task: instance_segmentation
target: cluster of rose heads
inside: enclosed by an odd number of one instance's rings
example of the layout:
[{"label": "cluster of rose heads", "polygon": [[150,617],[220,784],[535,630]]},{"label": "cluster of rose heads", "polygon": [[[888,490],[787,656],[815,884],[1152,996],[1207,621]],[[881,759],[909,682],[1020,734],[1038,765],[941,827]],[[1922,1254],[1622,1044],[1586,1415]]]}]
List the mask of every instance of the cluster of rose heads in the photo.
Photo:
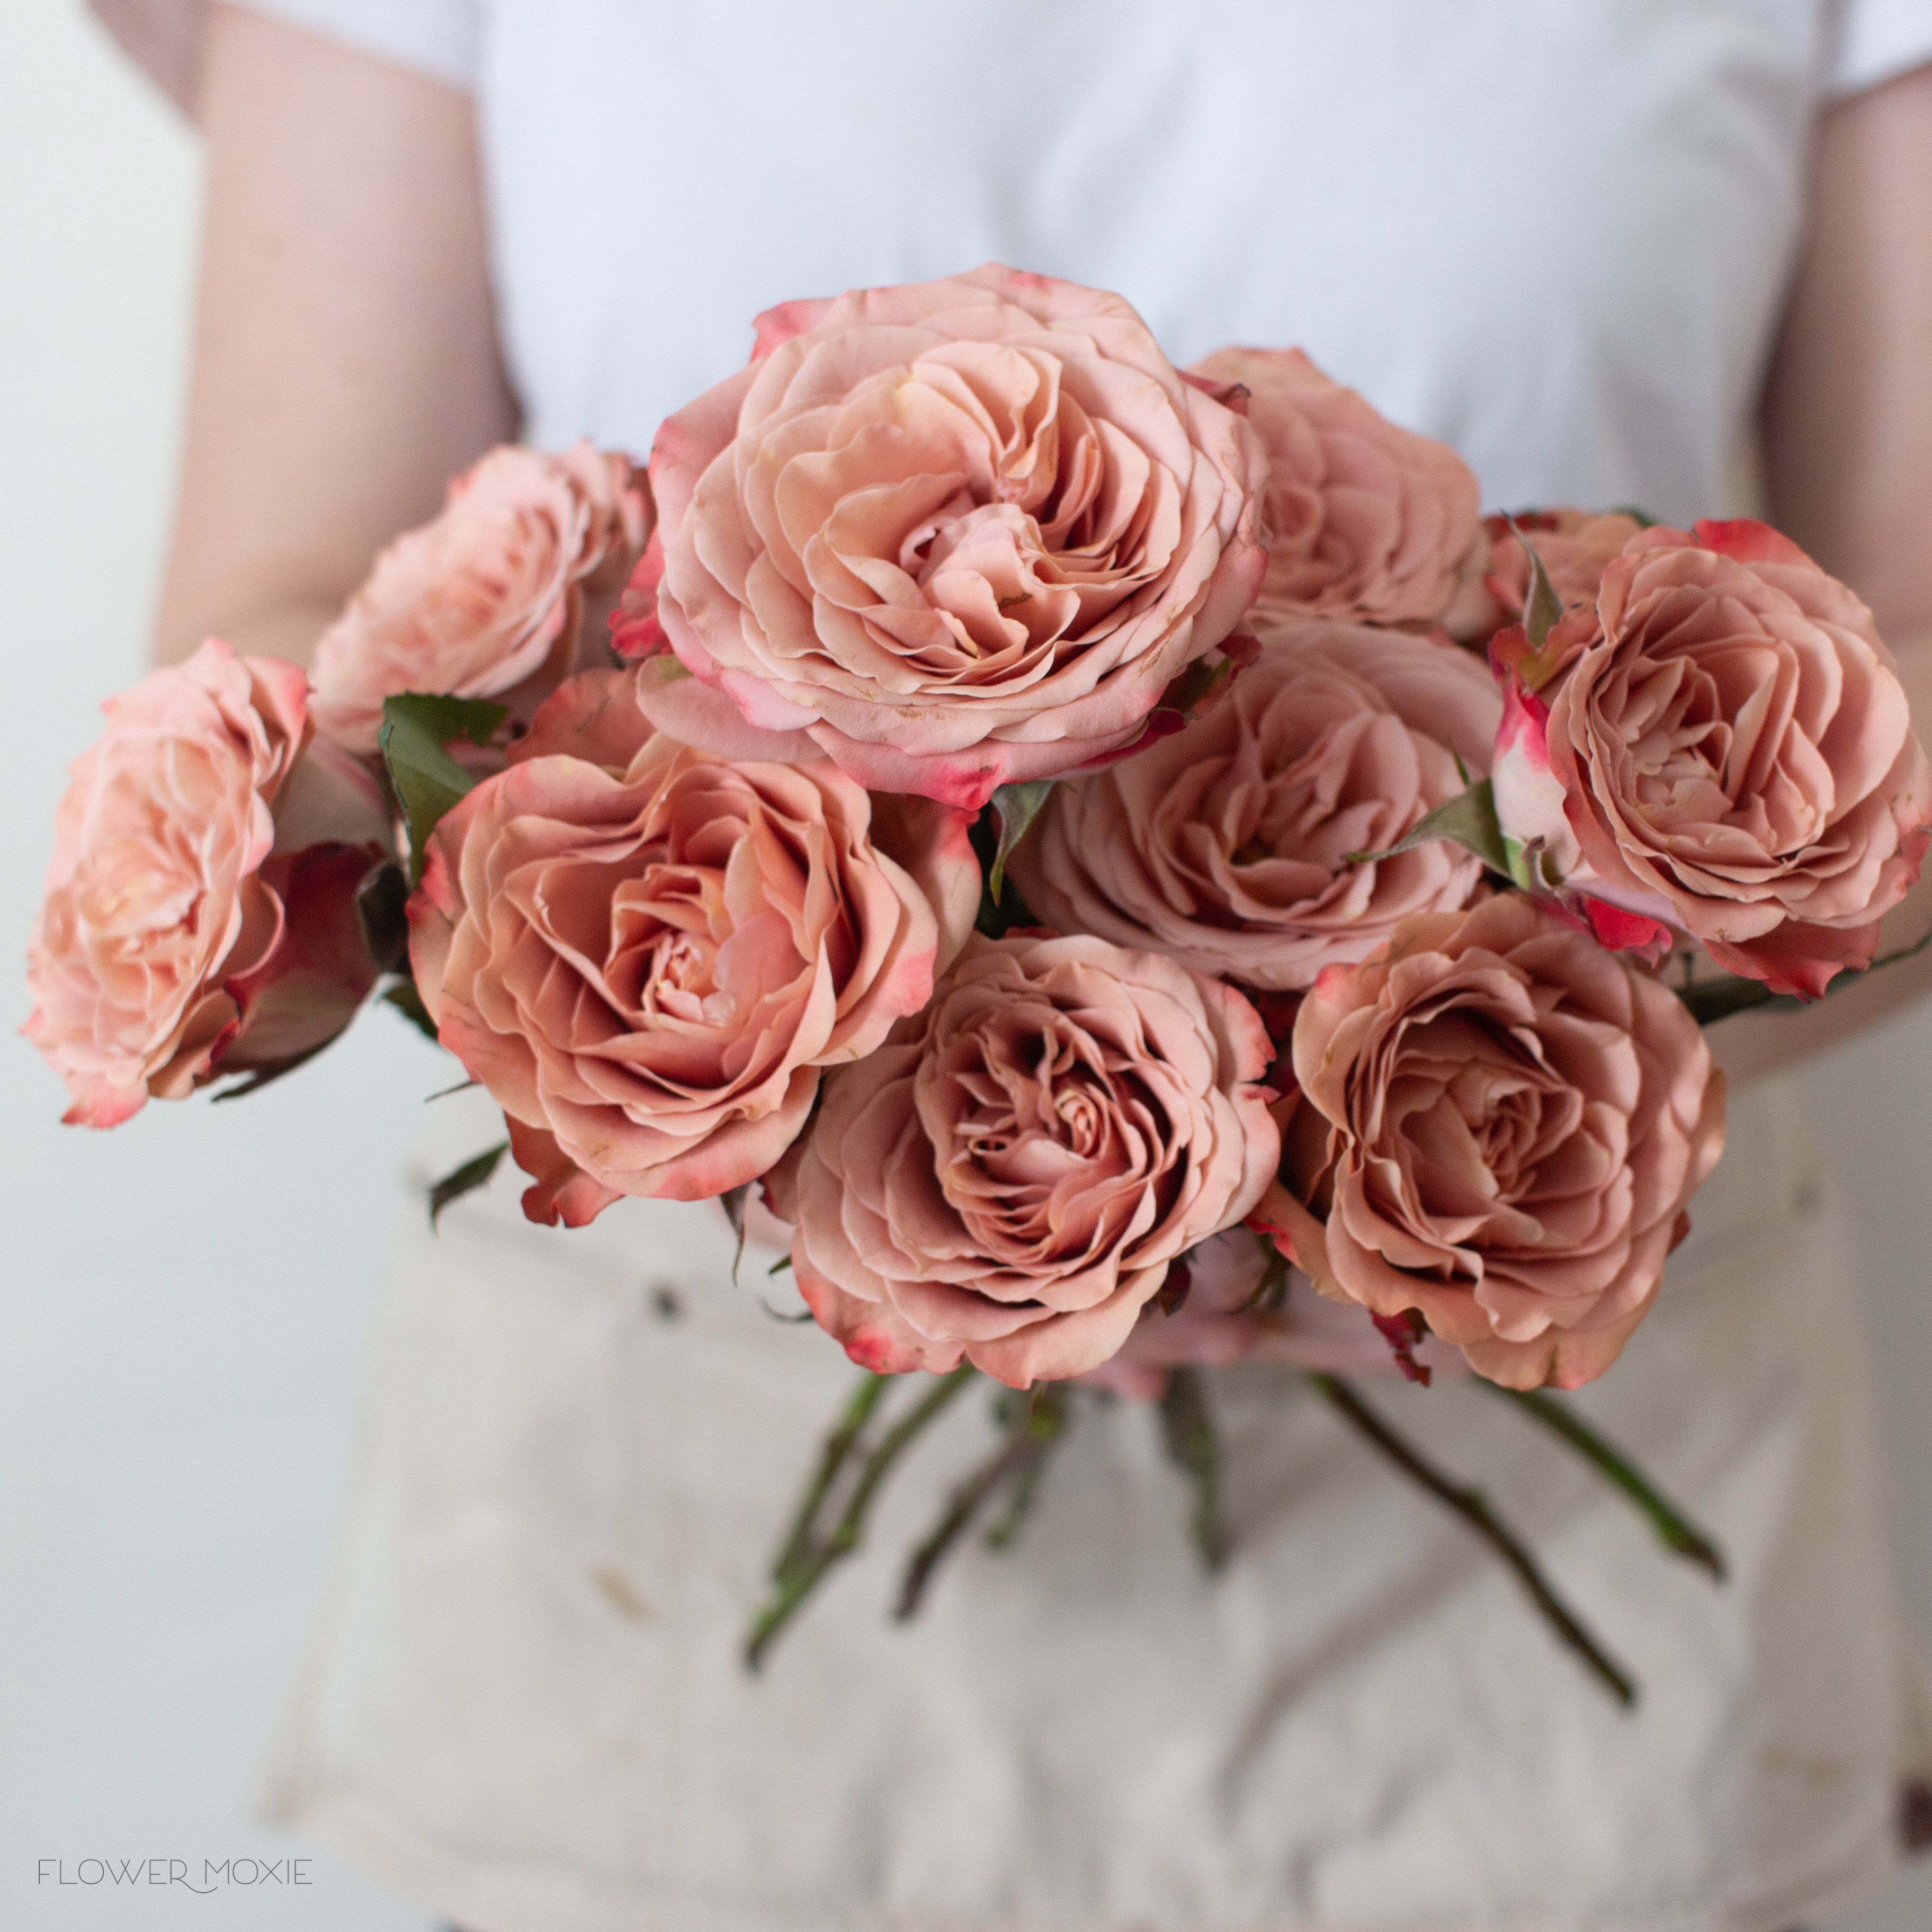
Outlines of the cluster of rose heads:
[{"label": "cluster of rose heads", "polygon": [[1474,478],[1451,450],[1392,424],[1294,351],[1228,350],[1181,373],[1118,297],[993,266],[933,283],[783,305],[760,320],[751,363],[668,419],[644,477],[620,454],[497,451],[454,485],[442,514],[387,550],[303,674],[215,644],[119,700],[65,802],[32,964],[34,1036],[95,1125],[227,1072],[275,1070],[338,1032],[385,971],[503,1112],[532,1219],[579,1226],[627,1196],[759,1202],[778,1219],[806,1304],[857,1361],[884,1372],[975,1366],[1015,1388],[1088,1375],[1144,1395],[1180,1365],[1255,1358],[1318,1368],[1469,1369],[1514,1387],[1571,1386],[1603,1371],[1645,1315],[1723,1140],[1722,1082],[1665,956],[1698,946],[1728,970],[1808,995],[1873,956],[1877,922],[1914,880],[1932,822],[1932,784],[1891,659],[1857,598],[1761,525],[1654,528],[1633,513],[1547,510],[1483,522]]}]

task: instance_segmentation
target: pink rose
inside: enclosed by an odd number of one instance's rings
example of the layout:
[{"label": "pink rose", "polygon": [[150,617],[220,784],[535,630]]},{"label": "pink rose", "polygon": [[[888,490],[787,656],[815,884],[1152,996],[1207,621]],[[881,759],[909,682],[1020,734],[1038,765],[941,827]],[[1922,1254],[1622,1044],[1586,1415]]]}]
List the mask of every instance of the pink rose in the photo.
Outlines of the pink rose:
[{"label": "pink rose", "polygon": [[1180,1255],[1245,1214],[1274,1172],[1280,1142],[1259,1081],[1272,1052],[1254,1010],[1230,989],[1152,953],[1124,951],[1093,938],[1012,934],[999,940],[974,938],[922,1016],[904,1023],[876,1054],[828,1080],[820,1114],[778,1190],[779,1210],[795,1222],[794,1276],[817,1318],[860,1364],[884,1372],[950,1370],[965,1358],[1012,1387],[1082,1374],[1115,1352]]},{"label": "pink rose", "polygon": [[[677,657],[763,730],[805,732],[860,782],[977,808],[1000,783],[1058,776],[1132,743],[1174,676],[1229,634],[1251,599],[1264,561],[1256,532],[1265,459],[1245,424],[1174,370],[1137,315],[1118,297],[990,265],[965,276],[789,305],[762,319],[754,362],[665,422],[650,460],[662,527],[638,575]],[[632,650],[652,627],[642,621],[626,628]]]},{"label": "pink rose", "polygon": [[560,457],[510,446],[494,449],[451,484],[442,512],[384,550],[365,584],[317,645],[313,708],[318,730],[358,756],[375,754],[386,697],[409,692],[502,700],[525,717],[574,666],[591,604],[614,601],[650,535],[650,500],[628,459],[583,442]]},{"label": "pink rose", "polygon": [[1466,788],[1456,758],[1476,775],[1486,770],[1500,712],[1494,682],[1477,659],[1444,642],[1352,626],[1310,622],[1264,635],[1259,656],[1195,722],[1105,771],[1056,786],[1010,866],[1028,906],[1054,926],[1167,953],[1192,968],[1266,990],[1306,988],[1328,964],[1363,959],[1408,914],[1461,907],[1478,883],[1481,863],[1460,848],[1436,841],[1382,862],[1348,865],[1348,853],[1389,848],[1428,812]]},{"label": "pink rose", "polygon": [[[1498,812],[1505,832],[1547,855],[1544,868],[1586,893],[1689,932],[1725,968],[1786,992],[1816,998],[1840,969],[1871,963],[1882,915],[1902,899],[1917,875],[1932,824],[1932,770],[1912,730],[1904,689],[1866,606],[1792,544],[1761,524],[1742,521],[1642,531],[1605,570],[1594,614],[1574,612],[1558,629],[1585,628],[1552,657],[1550,682],[1514,697],[1496,761]],[[1514,674],[1520,687],[1534,676],[1534,660],[1525,659]]]},{"label": "pink rose", "polygon": [[[1219,1366],[1246,1361],[1264,1361],[1297,1370],[1346,1376],[1388,1376],[1401,1372],[1397,1358],[1366,1308],[1323,1298],[1306,1274],[1293,1267],[1271,1293],[1264,1294],[1270,1250],[1262,1238],[1244,1228],[1222,1232],[1190,1251],[1175,1268],[1186,1270],[1186,1292],[1175,1308],[1167,1308],[1174,1275],[1160,1296],[1146,1305],[1119,1352],[1084,1378],[1136,1400],[1157,1400],[1174,1368]],[[1463,1372],[1468,1366],[1460,1352],[1434,1336],[1425,1336],[1412,1349],[1416,1366],[1431,1374]]]},{"label": "pink rose", "polygon": [[1371,961],[1323,975],[1298,1014],[1292,1051],[1300,1101],[1284,1129],[1282,1178],[1256,1212],[1322,1288],[1387,1318],[1417,1310],[1435,1334],[1461,1348],[1477,1372],[1510,1387],[1580,1386],[1608,1367],[1653,1302],[1668,1252],[1689,1226],[1686,1204],[1722,1152],[1724,1088],[1697,1025],[1673,993],[1531,898],[1509,892],[1460,914],[1426,915],[1406,922]]},{"label": "pink rose", "polygon": [[1215,384],[1239,386],[1248,392],[1245,414],[1265,446],[1269,467],[1264,519],[1270,536],[1266,576],[1249,622],[1252,627],[1311,617],[1384,625],[1429,624],[1445,618],[1461,593],[1477,588],[1489,551],[1480,524],[1480,494],[1474,475],[1449,446],[1391,424],[1358,393],[1330,380],[1300,351],[1228,348],[1203,359],[1192,373]]},{"label": "pink rose", "polygon": [[411,962],[442,1040],[506,1109],[514,1157],[536,1180],[524,1199],[531,1219],[580,1226],[623,1194],[703,1198],[749,1182],[776,1161],[806,1122],[824,1068],[863,1057],[929,998],[935,972],[970,928],[980,880],[962,814],[920,801],[874,802],[822,758],[799,766],[727,760],[655,732],[639,706],[634,672],[580,673],[542,707],[507,769],[472,790],[437,826],[421,890],[411,901]]},{"label": "pink rose", "polygon": [[388,848],[386,814],[374,783],[348,759],[308,741],[306,679],[298,667],[268,657],[244,657],[212,639],[184,664],[156,671],[106,706],[106,729],[75,764],[58,812],[43,905],[29,943],[28,978],[37,1004],[24,1030],[69,1087],[69,1123],[112,1127],[155,1097],[176,1099],[220,1074],[268,1070],[316,1049],[345,1027],[377,976],[356,913],[356,892]]}]

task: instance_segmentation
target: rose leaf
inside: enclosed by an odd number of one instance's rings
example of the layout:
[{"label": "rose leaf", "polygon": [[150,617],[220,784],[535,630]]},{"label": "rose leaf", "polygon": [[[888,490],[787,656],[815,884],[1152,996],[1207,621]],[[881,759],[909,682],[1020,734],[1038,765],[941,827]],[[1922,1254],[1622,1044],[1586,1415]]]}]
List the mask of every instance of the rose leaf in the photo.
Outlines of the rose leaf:
[{"label": "rose leaf", "polygon": [[1345,856],[1348,864],[1362,864],[1386,860],[1434,840],[1447,839],[1465,847],[1499,874],[1513,878],[1515,868],[1497,817],[1492,782],[1486,778],[1426,814],[1402,839],[1385,850],[1352,853]]},{"label": "rose leaf", "polygon": [[990,800],[998,828],[998,842],[987,882],[996,904],[1002,898],[1006,866],[1010,856],[1042,808],[1054,781],[1045,780],[1012,784],[996,788]]},{"label": "rose leaf", "polygon": [[412,980],[405,978],[385,990],[379,997],[382,1002],[394,1008],[433,1042],[440,1044],[437,1028]]},{"label": "rose leaf", "polygon": [[510,1144],[505,1140],[468,1160],[435,1183],[428,1191],[429,1217],[433,1230],[436,1227],[441,1212],[454,1202],[488,1184]]},{"label": "rose leaf", "polygon": [[378,743],[394,794],[407,820],[411,853],[410,884],[420,883],[427,842],[441,818],[472,788],[476,781],[444,748],[458,740],[486,746],[508,713],[504,706],[436,694],[406,693],[386,698]]},{"label": "rose leaf", "polygon": [[1521,620],[1532,652],[1541,651],[1551,630],[1563,614],[1563,604],[1555,590],[1539,554],[1513,518],[1504,518],[1526,553],[1529,568],[1529,584]]}]

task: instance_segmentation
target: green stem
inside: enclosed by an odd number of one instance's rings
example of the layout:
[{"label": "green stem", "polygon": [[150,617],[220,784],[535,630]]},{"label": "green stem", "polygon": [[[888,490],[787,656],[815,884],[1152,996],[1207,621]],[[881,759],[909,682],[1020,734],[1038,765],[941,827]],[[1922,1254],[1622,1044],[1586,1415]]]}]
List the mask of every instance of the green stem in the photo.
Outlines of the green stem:
[{"label": "green stem", "polygon": [[1514,1402],[1578,1451],[1646,1515],[1660,1541],[1669,1550],[1701,1566],[1719,1583],[1726,1580],[1727,1572],[1724,1556],[1713,1538],[1690,1522],[1619,1450],[1591,1427],[1567,1405],[1543,1390],[1518,1390],[1484,1381],[1482,1386]]},{"label": "green stem", "polygon": [[1466,1522],[1507,1563],[1563,1642],[1578,1654],[1618,1702],[1628,1708],[1636,1702],[1639,1688],[1628,1672],[1616,1662],[1556,1594],[1530,1550],[1492,1511],[1480,1490],[1459,1484],[1431,1465],[1369,1408],[1348,1385],[1330,1376],[1312,1372],[1307,1378],[1335,1408],[1396,1466]]},{"label": "green stem", "polygon": [[902,1622],[916,1614],[935,1569],[995,1493],[1006,1484],[1021,1484],[1038,1468],[1061,1426],[1064,1397],[1052,1384],[1036,1384],[1022,1405],[1001,1447],[955,1489],[938,1524],[915,1551],[905,1574],[895,1615]]},{"label": "green stem", "polygon": [[1220,1570],[1232,1552],[1220,1513],[1220,1448],[1201,1372],[1190,1366],[1172,1369],[1160,1405],[1165,1443],[1170,1456],[1193,1481],[1196,1501],[1191,1522],[1193,1538],[1204,1565],[1211,1572]]},{"label": "green stem", "polygon": [[829,1570],[858,1548],[870,1504],[880,1485],[906,1448],[978,1372],[969,1363],[937,1379],[908,1412],[888,1429],[867,1457],[850,1497],[830,1536],[815,1547],[806,1546],[784,1575],[777,1580],[773,1594],[757,1619],[746,1645],[746,1668],[756,1672],[770,1646]]},{"label": "green stem", "polygon": [[818,1515],[838,1475],[861,1437],[874,1409],[890,1386],[890,1378],[867,1371],[823,1448],[820,1461],[812,1480],[803,1493],[788,1538],[771,1566],[770,1576],[774,1583],[782,1583],[812,1548]]}]

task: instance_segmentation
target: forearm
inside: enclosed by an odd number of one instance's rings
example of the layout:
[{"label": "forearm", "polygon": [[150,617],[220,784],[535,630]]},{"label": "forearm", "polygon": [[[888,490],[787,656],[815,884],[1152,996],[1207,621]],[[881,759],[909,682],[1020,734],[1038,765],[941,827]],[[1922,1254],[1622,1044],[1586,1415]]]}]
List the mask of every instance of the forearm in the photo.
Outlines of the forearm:
[{"label": "forearm", "polygon": [[202,255],[179,509],[156,628],[157,656],[178,660],[210,634],[305,661],[316,638],[361,580],[380,547],[435,511],[448,478],[514,430],[515,412],[497,353],[472,106],[462,94],[262,16],[218,5],[212,10],[199,116],[209,148]]}]

